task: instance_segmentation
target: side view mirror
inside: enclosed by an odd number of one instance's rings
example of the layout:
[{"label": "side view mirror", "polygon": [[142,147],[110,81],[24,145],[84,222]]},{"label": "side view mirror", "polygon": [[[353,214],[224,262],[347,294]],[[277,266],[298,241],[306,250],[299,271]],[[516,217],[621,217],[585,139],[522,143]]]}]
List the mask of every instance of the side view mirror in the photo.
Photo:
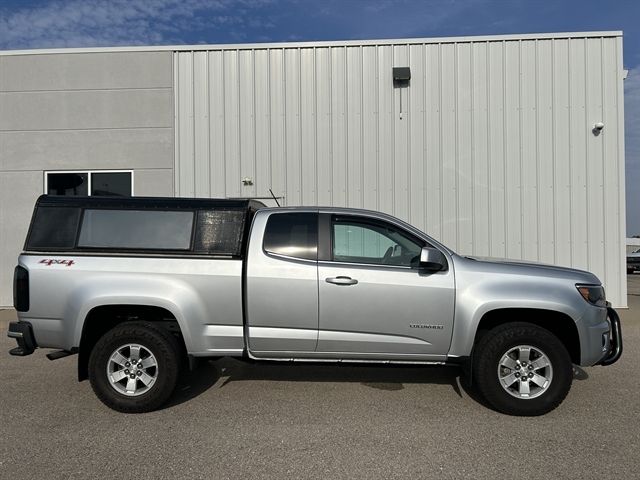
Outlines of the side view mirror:
[{"label": "side view mirror", "polygon": [[420,260],[420,268],[424,270],[432,271],[434,272],[443,270],[447,268],[447,261],[445,255],[437,249],[429,247],[423,247],[421,251]]}]

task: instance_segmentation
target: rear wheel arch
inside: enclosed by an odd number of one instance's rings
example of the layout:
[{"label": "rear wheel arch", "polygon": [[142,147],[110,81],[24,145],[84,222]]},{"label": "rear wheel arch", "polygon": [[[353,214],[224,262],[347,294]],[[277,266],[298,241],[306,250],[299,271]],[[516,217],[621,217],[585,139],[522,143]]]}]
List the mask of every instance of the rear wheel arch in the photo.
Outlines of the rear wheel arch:
[{"label": "rear wheel arch", "polygon": [[126,304],[111,304],[97,306],[91,309],[84,318],[78,349],[78,381],[88,379],[88,364],[91,351],[100,338],[115,327],[125,322],[138,321],[149,322],[158,328],[168,332],[176,338],[177,343],[186,357],[186,347],[181,327],[175,315],[166,308],[148,305]]},{"label": "rear wheel arch", "polygon": [[131,413],[141,413],[155,410],[165,403],[175,389],[180,371],[181,350],[177,340],[169,331],[150,321],[126,321],[107,331],[98,341],[89,356],[89,378],[92,388],[99,399],[110,408],[120,412]]}]

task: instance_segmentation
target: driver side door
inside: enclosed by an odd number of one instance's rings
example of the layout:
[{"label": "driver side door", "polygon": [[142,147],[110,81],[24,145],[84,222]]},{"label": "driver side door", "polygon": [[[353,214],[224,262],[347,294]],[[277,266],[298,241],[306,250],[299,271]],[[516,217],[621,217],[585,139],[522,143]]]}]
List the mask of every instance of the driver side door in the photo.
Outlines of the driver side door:
[{"label": "driver side door", "polygon": [[325,231],[319,236],[324,239],[323,256],[318,263],[319,329],[317,351],[331,358],[396,359],[401,360],[439,360],[446,356],[451,342],[454,310],[454,280],[451,268],[440,272],[426,272],[419,268],[420,251],[427,243],[395,225],[379,219],[355,215],[325,214],[325,221],[321,220],[320,225]]}]

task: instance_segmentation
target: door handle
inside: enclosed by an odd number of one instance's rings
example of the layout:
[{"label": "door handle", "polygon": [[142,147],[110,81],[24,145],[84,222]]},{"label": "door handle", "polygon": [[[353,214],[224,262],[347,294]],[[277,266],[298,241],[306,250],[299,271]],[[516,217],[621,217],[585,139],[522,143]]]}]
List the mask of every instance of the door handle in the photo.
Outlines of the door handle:
[{"label": "door handle", "polygon": [[358,283],[358,281],[357,280],[347,276],[339,276],[337,277],[329,277],[324,280],[328,283],[329,283],[337,285],[354,285]]}]

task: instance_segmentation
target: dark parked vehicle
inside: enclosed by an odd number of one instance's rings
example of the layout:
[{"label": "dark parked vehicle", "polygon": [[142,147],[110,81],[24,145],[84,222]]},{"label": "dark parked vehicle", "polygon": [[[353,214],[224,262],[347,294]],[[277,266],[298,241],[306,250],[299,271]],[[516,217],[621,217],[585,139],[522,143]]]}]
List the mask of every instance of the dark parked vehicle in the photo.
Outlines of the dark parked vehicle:
[{"label": "dark parked vehicle", "polygon": [[627,255],[627,273],[632,274],[636,271],[640,270],[640,249],[637,249],[631,253]]}]

